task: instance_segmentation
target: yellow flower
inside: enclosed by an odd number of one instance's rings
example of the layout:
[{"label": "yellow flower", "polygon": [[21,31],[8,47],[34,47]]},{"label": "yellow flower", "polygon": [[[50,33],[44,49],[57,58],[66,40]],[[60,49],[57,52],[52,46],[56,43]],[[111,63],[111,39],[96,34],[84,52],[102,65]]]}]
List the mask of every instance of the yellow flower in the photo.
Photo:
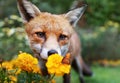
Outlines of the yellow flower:
[{"label": "yellow flower", "polygon": [[25,71],[32,72],[32,71],[36,72],[36,70],[34,70],[35,68],[38,69],[37,66],[38,68],[38,60],[31,55],[27,53],[21,53],[18,55],[18,59],[17,57],[15,65],[20,68],[20,69]]},{"label": "yellow flower", "polygon": [[12,70],[14,66],[12,61],[6,61],[2,63],[2,67],[7,69],[8,70]]},{"label": "yellow flower", "polygon": [[49,74],[54,74],[58,76],[65,75],[63,74],[68,74],[70,71],[71,66],[67,64],[63,64],[62,61],[63,57],[62,56],[57,54],[52,54],[54,55],[49,56],[47,61],[46,66],[48,70]]},{"label": "yellow flower", "polygon": [[33,73],[37,73],[42,74],[41,70],[40,69],[39,65],[35,66],[33,66]]},{"label": "yellow flower", "polygon": [[13,81],[13,83],[16,82],[17,82],[17,78],[14,76],[10,75],[9,77],[12,83]]},{"label": "yellow flower", "polygon": [[19,67],[15,73],[17,75],[21,73],[21,69]]},{"label": "yellow flower", "polygon": [[66,64],[62,64],[60,68],[61,71],[68,74],[70,71],[71,66]]}]

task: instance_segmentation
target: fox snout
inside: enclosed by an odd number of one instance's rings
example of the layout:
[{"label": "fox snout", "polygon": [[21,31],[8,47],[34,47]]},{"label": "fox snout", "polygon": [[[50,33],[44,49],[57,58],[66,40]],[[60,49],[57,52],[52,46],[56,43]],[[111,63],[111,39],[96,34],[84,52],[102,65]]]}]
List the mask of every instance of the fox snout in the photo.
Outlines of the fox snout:
[{"label": "fox snout", "polygon": [[60,48],[49,48],[51,49],[44,47],[42,48],[41,49],[39,54],[42,59],[47,59],[50,55],[55,54],[60,54],[61,56],[61,52]]},{"label": "fox snout", "polygon": [[48,51],[48,56],[52,55],[53,54],[57,54],[59,53],[55,50],[52,50]]}]

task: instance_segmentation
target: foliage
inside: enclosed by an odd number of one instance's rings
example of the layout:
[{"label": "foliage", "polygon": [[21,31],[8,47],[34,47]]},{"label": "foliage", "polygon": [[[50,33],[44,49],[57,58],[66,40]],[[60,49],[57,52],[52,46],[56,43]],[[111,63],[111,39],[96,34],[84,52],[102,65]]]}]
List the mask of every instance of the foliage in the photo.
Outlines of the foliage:
[{"label": "foliage", "polygon": [[[41,11],[46,11],[44,12],[48,11],[46,12],[57,13],[62,13],[68,10],[70,6],[74,0],[28,0],[30,1],[36,5],[38,6],[36,7],[39,7]],[[1,8],[0,6],[0,10],[3,10],[3,11],[0,11],[0,18],[4,19],[4,18],[9,16],[10,15],[14,14],[18,14],[17,4],[15,3],[18,3],[14,0],[10,0],[4,1],[6,0],[1,0],[0,2]],[[4,9],[6,10],[4,11],[3,9]]]},{"label": "foliage", "polygon": [[15,28],[21,26],[23,25],[21,25],[22,21],[22,20],[19,16],[15,15],[10,15],[10,16],[5,18],[1,20],[0,21],[0,28]]},{"label": "foliage", "polygon": [[86,17],[88,24],[88,25],[92,25],[93,26],[97,25],[98,26],[102,25],[106,22],[110,20],[112,20],[116,22],[120,22],[120,15],[119,17],[120,13],[118,10],[120,8],[119,3],[120,5],[120,1],[118,0],[117,1],[111,0],[102,0],[104,1],[96,0],[86,0],[88,4],[88,10],[86,14],[87,18]]},{"label": "foliage", "polygon": [[111,59],[115,59],[120,58],[119,56],[120,54],[120,45],[119,34],[119,30],[120,26],[119,23],[111,21],[107,21],[109,22],[106,22],[104,26],[98,27],[91,30],[87,29],[89,30],[80,30],[80,34],[82,42],[82,52],[83,56],[87,57],[86,58],[91,60],[92,58],[92,60],[95,59],[102,59],[106,58]]},{"label": "foliage", "polygon": [[6,69],[0,68],[0,83],[3,83],[7,81],[8,83],[10,80],[9,76],[8,78],[8,73]]},{"label": "foliage", "polygon": [[[57,13],[66,13],[64,12],[69,10],[67,9],[69,9],[71,5],[74,0],[29,0],[31,1],[39,7],[41,11],[46,11],[44,12],[48,11],[46,12]],[[64,4],[63,5],[63,3],[64,3]]]},{"label": "foliage", "polygon": [[10,59],[15,56],[17,51],[18,52],[19,50],[23,51],[30,52],[30,50],[28,46],[28,43],[26,34],[24,30],[24,28],[20,27],[22,20],[20,19],[21,18],[15,15],[11,15],[10,18],[6,18],[2,21],[0,21],[0,56],[1,58],[9,60]]}]

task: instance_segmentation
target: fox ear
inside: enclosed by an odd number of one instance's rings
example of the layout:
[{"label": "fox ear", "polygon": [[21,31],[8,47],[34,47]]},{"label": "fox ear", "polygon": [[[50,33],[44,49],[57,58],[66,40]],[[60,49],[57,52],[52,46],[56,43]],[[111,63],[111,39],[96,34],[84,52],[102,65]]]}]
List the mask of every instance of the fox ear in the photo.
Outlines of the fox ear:
[{"label": "fox ear", "polygon": [[87,6],[88,5],[85,5],[81,7],[70,11],[66,14],[65,15],[65,16],[69,21],[71,24],[72,25],[75,27],[77,23],[83,14]]},{"label": "fox ear", "polygon": [[38,16],[40,14],[40,10],[33,4],[30,2],[26,0],[17,0],[17,4],[19,12],[23,20],[23,23],[27,23],[28,22],[33,18],[36,16]]}]

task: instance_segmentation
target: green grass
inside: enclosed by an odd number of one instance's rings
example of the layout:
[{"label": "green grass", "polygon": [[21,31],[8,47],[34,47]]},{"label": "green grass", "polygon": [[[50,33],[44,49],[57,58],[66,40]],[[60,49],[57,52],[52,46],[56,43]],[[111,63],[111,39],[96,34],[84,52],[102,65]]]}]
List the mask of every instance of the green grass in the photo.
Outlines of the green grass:
[{"label": "green grass", "polygon": [[[120,83],[120,67],[106,67],[96,66],[92,66],[92,69],[94,73],[92,77],[85,77],[85,82],[88,83]],[[71,83],[79,83],[78,75],[73,69],[72,71],[71,75],[72,73]],[[62,79],[63,78],[59,77],[54,78],[56,79],[56,83],[62,83]]]}]

